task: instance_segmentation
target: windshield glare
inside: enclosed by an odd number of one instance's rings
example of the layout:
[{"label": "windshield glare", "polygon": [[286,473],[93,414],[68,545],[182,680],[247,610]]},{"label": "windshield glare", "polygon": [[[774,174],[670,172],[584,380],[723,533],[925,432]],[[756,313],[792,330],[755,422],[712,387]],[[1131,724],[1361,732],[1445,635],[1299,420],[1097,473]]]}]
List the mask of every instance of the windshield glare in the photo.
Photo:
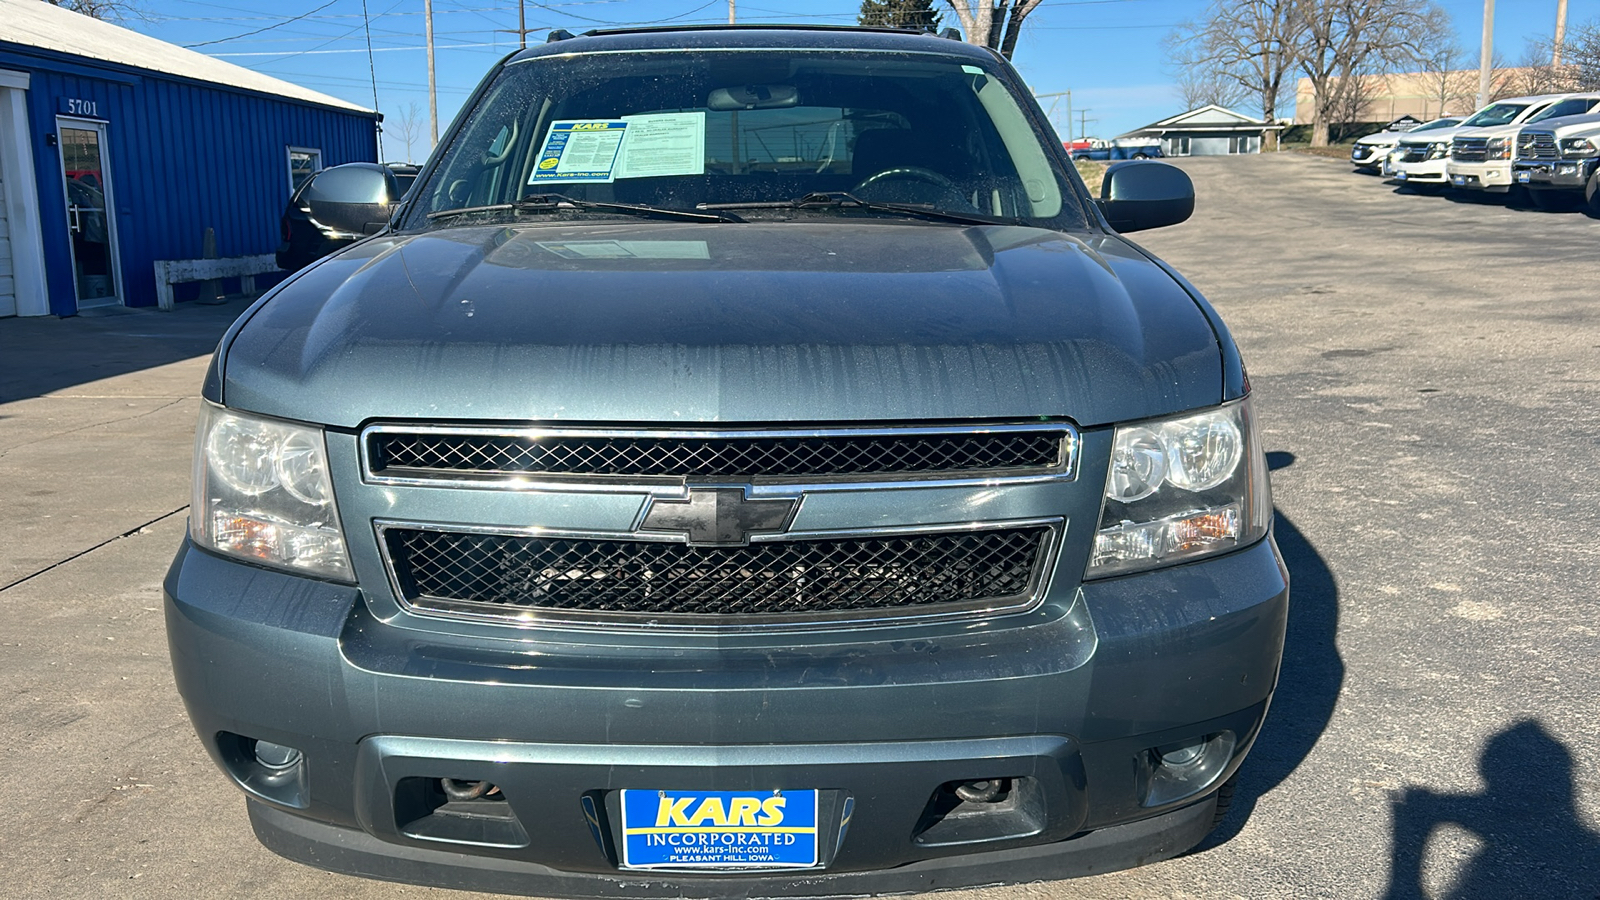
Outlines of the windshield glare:
[{"label": "windshield glare", "polygon": [[999,74],[969,60],[934,54],[714,50],[605,53],[527,59],[509,64],[470,115],[419,195],[409,223],[419,227],[429,212],[511,203],[536,194],[560,194],[579,200],[691,209],[700,205],[783,203],[816,192],[848,192],[866,202],[920,205],[953,212],[1069,228],[1085,225],[1067,183],[1020,104]]},{"label": "windshield glare", "polygon": [[1508,124],[1512,121],[1527,108],[1529,104],[1497,103],[1483,109],[1472,116],[1462,123],[1462,127],[1490,127]]}]

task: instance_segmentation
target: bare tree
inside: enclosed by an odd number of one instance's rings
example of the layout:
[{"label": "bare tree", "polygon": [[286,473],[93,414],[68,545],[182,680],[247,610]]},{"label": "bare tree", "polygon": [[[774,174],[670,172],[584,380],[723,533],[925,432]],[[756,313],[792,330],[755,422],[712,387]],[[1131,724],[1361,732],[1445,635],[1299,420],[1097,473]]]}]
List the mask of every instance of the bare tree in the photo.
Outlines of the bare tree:
[{"label": "bare tree", "polygon": [[1214,69],[1202,67],[1188,67],[1177,73],[1177,87],[1180,98],[1186,109],[1193,109],[1212,104],[1230,109],[1250,99],[1250,93],[1231,74]]},{"label": "bare tree", "polygon": [[1442,116],[1451,111],[1460,111],[1475,108],[1478,79],[1476,70],[1471,68],[1472,57],[1460,44],[1448,13],[1440,8],[1425,19],[1418,38],[1417,59],[1421,66],[1420,80],[1428,93],[1426,100],[1429,105],[1437,101],[1437,115]]},{"label": "bare tree", "polygon": [[407,103],[394,117],[390,130],[405,146],[405,162],[414,162],[413,153],[413,144],[422,138],[425,119],[423,107],[415,100]]},{"label": "bare tree", "polygon": [[1420,46],[1429,32],[1428,21],[1436,15],[1433,4],[1402,4],[1384,0],[1294,0],[1297,16],[1305,23],[1297,53],[1302,71],[1310,82],[1313,94],[1312,146],[1328,146],[1332,121],[1353,105],[1349,92],[1360,90],[1359,74],[1388,66],[1415,64]]},{"label": "bare tree", "polygon": [[64,8],[96,19],[120,23],[131,19],[148,20],[149,16],[137,0],[44,0],[52,5]]},{"label": "bare tree", "polygon": [[1563,68],[1570,68],[1572,82],[1578,90],[1600,90],[1600,19],[1587,23],[1569,34],[1563,41],[1562,54],[1565,61]]},{"label": "bare tree", "polygon": [[[1285,79],[1297,64],[1296,50],[1303,23],[1294,15],[1296,0],[1212,0],[1202,19],[1184,23],[1166,38],[1169,55],[1182,73],[1193,72],[1192,78],[1201,84],[1214,80],[1231,80],[1242,92],[1258,100],[1263,121],[1275,121]],[[1180,74],[1180,88],[1185,76]]]},{"label": "bare tree", "polygon": [[1367,121],[1371,113],[1372,99],[1381,83],[1382,76],[1378,75],[1357,73],[1343,78],[1334,93],[1338,101],[1332,112],[1333,123],[1344,125]]},{"label": "bare tree", "polygon": [[1552,65],[1552,43],[1545,40],[1529,40],[1525,46],[1523,54],[1509,81],[1509,93],[1505,95],[1531,96],[1581,90],[1594,90],[1596,83],[1593,79],[1600,74],[1594,70],[1598,61],[1592,61],[1589,66],[1589,80],[1586,80],[1585,66],[1580,62],[1584,28],[1563,41],[1563,56],[1568,61],[1560,65]]},{"label": "bare tree", "polygon": [[1007,59],[1011,59],[1026,17],[1038,7],[1043,0],[945,0],[957,15],[967,42],[997,50]]}]

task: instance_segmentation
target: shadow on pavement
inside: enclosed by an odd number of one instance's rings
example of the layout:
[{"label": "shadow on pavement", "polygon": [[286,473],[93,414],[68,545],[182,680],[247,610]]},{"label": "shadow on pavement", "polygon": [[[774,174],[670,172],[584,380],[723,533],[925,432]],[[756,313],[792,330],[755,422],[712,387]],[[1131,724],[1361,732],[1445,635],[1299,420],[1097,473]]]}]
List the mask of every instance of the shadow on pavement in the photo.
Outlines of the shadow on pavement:
[{"label": "shadow on pavement", "polygon": [[174,310],[112,308],[107,314],[70,317],[11,318],[0,320],[0,404],[40,396],[90,382],[151,368],[211,353],[228,327],[251,303],[243,299],[212,306],[181,304]]},{"label": "shadow on pavement", "polygon": [[[1258,798],[1285,780],[1311,752],[1331,719],[1346,672],[1336,644],[1340,597],[1333,573],[1305,535],[1280,511],[1275,511],[1274,536],[1291,578],[1291,599],[1282,670],[1269,714],[1249,757],[1241,768],[1231,811],[1226,819],[1195,851],[1200,852],[1233,839],[1248,821]],[[1294,454],[1279,451],[1267,453],[1269,468],[1279,470],[1295,463]]]},{"label": "shadow on pavement", "polygon": [[[1573,752],[1537,722],[1530,719],[1497,734],[1486,743],[1477,767],[1487,787],[1479,793],[1443,794],[1424,787],[1406,788],[1394,793],[1391,880],[1384,900],[1487,900],[1510,897],[1591,899],[1600,897],[1600,837],[1580,820],[1576,809]],[[1428,841],[1446,825],[1472,836],[1479,847],[1456,871],[1448,886],[1424,885]]]}]

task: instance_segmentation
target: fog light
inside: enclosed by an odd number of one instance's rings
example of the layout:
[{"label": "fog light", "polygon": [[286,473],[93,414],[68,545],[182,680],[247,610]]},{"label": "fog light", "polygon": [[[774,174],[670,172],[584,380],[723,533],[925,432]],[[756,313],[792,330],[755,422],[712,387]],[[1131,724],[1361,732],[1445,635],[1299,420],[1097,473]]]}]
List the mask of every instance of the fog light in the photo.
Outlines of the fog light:
[{"label": "fog light", "polygon": [[1157,748],[1156,752],[1160,757],[1161,764],[1165,766],[1181,767],[1193,764],[1200,759],[1206,747],[1206,742],[1202,740],[1196,740],[1190,743],[1177,745],[1169,745]]},{"label": "fog light", "polygon": [[265,741],[258,740],[255,744],[253,751],[256,761],[266,768],[275,771],[280,771],[294,767],[302,760],[302,753],[297,749]]},{"label": "fog light", "polygon": [[1237,740],[1231,731],[1224,731],[1150,748],[1143,755],[1143,763],[1140,768],[1140,790],[1143,806],[1150,807],[1176,802],[1199,794],[1214,784],[1225,770],[1232,759]]}]

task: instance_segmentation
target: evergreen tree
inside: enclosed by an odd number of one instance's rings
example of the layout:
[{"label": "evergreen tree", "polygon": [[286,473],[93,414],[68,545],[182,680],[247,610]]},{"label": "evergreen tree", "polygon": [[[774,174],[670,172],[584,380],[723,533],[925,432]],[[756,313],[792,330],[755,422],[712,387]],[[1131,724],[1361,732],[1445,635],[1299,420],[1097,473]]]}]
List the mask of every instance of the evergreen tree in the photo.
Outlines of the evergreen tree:
[{"label": "evergreen tree", "polygon": [[857,23],[864,26],[907,28],[938,31],[941,21],[941,14],[933,8],[935,0],[862,0]]}]

